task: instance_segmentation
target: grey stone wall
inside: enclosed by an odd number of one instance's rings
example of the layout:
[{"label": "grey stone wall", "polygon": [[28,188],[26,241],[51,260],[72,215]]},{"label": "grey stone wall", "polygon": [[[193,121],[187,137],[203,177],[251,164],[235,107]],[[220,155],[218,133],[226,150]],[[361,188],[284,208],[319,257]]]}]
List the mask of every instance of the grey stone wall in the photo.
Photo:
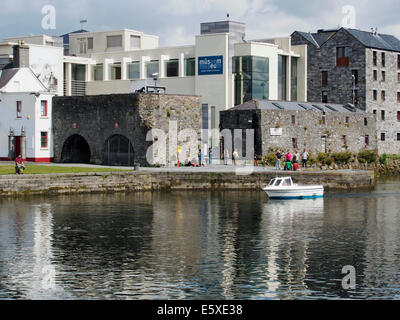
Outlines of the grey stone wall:
[{"label": "grey stone wall", "polygon": [[[84,138],[90,147],[90,163],[102,164],[104,145],[108,138],[114,135],[120,135],[128,138],[134,148],[134,162],[143,165],[147,165],[146,152],[153,143],[152,141],[146,141],[147,132],[153,128],[162,129],[168,136],[169,130],[169,121],[176,121],[178,131],[188,128],[193,129],[200,139],[201,119],[201,97],[195,96],[138,93],[132,94],[101,95],[77,97],[53,97],[54,160],[60,162],[63,147],[68,138],[74,135],[78,135]],[[167,146],[168,151],[168,139]]]},{"label": "grey stone wall", "polygon": [[[340,113],[330,112],[325,114],[326,124],[322,122],[322,112],[312,111],[265,110],[229,110],[221,112],[221,130],[226,129],[255,129],[255,154],[265,156],[273,150],[277,149],[294,151],[293,138],[297,138],[297,148],[299,151],[305,148],[315,154],[322,152],[335,152],[348,151],[356,153],[364,149],[374,149],[378,146],[375,136],[376,121],[373,115],[365,113],[353,114],[355,113]],[[282,128],[282,136],[271,136],[270,131],[271,128]],[[369,135],[369,146],[365,147],[365,135]],[[292,124],[292,115],[295,116],[296,124]],[[349,123],[346,125],[346,117],[349,117]],[[326,143],[323,147],[323,136]],[[367,125],[363,124],[366,117]],[[343,137],[345,135],[346,143],[344,143]]]}]

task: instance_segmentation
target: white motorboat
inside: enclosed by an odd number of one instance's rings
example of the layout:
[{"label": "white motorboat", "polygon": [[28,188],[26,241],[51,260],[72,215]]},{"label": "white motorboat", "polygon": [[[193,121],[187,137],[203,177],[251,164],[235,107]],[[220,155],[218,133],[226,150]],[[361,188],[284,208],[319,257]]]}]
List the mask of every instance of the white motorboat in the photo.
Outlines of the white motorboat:
[{"label": "white motorboat", "polygon": [[294,184],[291,177],[276,177],[271,180],[268,186],[262,189],[266,192],[270,199],[300,199],[319,198],[323,197],[324,193],[324,187],[321,185],[300,185]]}]

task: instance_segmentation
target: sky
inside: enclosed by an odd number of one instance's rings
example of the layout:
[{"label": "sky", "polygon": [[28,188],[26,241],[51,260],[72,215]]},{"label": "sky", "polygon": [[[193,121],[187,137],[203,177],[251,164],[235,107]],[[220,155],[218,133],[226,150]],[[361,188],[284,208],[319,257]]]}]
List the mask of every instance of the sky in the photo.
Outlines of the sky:
[{"label": "sky", "polygon": [[[0,39],[19,36],[45,34],[58,36],[81,28],[80,20],[87,19],[84,29],[91,31],[100,31],[127,28],[158,36],[160,46],[177,46],[194,44],[195,36],[200,33],[200,22],[206,22],[227,20],[227,12],[230,20],[246,23],[246,39],[248,40],[289,35],[296,30],[315,33],[318,29],[334,28],[345,25],[368,31],[372,28],[378,28],[378,32],[392,34],[400,39],[400,20],[398,16],[400,5],[400,0],[382,0],[378,1],[362,0],[304,0],[300,1],[288,0],[149,0],[143,1],[133,0],[0,0]],[[55,10],[54,29],[43,29],[43,20],[49,22],[47,12],[42,13],[42,9],[48,5],[53,6]]]}]

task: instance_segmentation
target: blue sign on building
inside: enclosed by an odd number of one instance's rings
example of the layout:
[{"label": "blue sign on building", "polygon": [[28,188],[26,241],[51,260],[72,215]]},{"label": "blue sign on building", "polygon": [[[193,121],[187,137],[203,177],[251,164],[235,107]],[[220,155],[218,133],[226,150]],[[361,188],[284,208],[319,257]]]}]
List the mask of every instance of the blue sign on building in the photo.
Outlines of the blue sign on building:
[{"label": "blue sign on building", "polygon": [[223,74],[223,57],[222,55],[220,56],[211,56],[199,57],[198,60],[198,75],[208,75]]}]

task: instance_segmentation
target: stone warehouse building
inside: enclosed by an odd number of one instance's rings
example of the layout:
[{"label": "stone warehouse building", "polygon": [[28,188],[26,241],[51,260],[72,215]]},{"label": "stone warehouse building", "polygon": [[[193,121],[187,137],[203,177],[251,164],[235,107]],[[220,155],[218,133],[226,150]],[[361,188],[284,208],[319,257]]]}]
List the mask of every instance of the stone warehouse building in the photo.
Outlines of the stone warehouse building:
[{"label": "stone warehouse building", "polygon": [[291,35],[291,45],[298,45],[303,44],[307,45],[307,77],[308,97],[309,101],[319,101],[326,104],[336,103],[341,104],[352,103],[358,108],[376,116],[377,124],[378,149],[380,153],[400,153],[400,41],[392,35],[380,34],[375,31],[369,32],[353,29],[342,28],[330,30],[319,30],[315,33],[308,33],[296,31]]},{"label": "stone warehouse building", "polygon": [[[305,103],[282,101],[252,100],[223,112],[220,115],[221,143],[222,149],[231,144],[224,139],[231,136],[234,140],[234,129],[242,129],[243,142],[232,141],[233,148],[238,148],[239,154],[246,158],[245,154],[239,151],[245,150],[246,138],[244,129],[254,129],[254,144],[255,154],[265,156],[273,150],[277,149],[294,151],[296,148],[300,151],[305,148],[315,154],[319,153],[349,151],[357,153],[364,149],[374,149],[378,146],[375,135],[376,127],[376,121],[373,115],[347,105],[312,103]],[[230,135],[225,135],[222,131],[226,129],[230,131]]]},{"label": "stone warehouse building", "polygon": [[[188,145],[197,157],[197,152],[200,145],[201,133],[201,121],[199,117],[201,110],[201,98],[197,96],[137,93],[135,94],[122,94],[75,97],[54,97],[53,102],[54,162],[90,163],[110,165],[132,166],[136,164],[146,165],[160,156],[156,148],[149,156],[148,151],[154,141],[162,143],[162,136],[159,132],[153,135],[148,134],[151,129],[160,129],[166,134],[166,163],[177,163],[177,146]],[[187,136],[184,129],[190,129],[194,134],[194,140]],[[169,135],[173,131],[177,132],[176,140],[170,140]],[[189,154],[180,154],[181,162],[188,158]]]}]

